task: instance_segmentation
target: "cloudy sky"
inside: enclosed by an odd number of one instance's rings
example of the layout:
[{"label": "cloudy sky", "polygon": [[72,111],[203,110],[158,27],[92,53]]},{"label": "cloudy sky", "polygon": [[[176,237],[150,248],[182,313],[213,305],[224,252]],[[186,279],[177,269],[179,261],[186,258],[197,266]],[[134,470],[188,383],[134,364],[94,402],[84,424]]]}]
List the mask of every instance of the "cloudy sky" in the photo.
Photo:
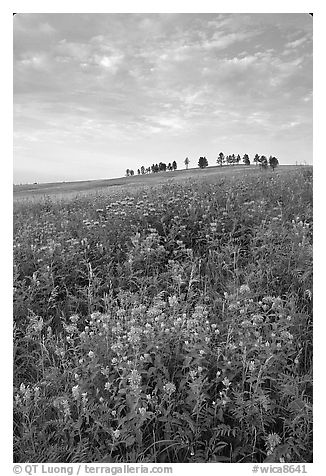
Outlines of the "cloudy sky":
[{"label": "cloudy sky", "polygon": [[186,156],[190,157],[190,166],[195,166],[200,155],[206,155],[210,165],[215,164],[218,153],[276,155],[281,163],[312,162],[312,17],[305,14],[41,14],[22,14],[14,16],[14,183],[93,179],[123,176],[126,169],[176,160],[181,167]]}]

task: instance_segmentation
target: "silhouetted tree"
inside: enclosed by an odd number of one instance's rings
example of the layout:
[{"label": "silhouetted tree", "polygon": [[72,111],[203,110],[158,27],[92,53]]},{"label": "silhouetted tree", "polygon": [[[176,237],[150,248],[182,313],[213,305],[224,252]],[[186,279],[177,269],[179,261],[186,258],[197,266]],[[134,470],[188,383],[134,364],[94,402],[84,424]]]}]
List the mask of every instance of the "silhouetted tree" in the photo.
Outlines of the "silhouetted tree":
[{"label": "silhouetted tree", "polygon": [[126,176],[129,176],[130,174],[130,169],[126,169]]},{"label": "silhouetted tree", "polygon": [[141,166],[141,167],[140,171],[141,169],[141,174],[145,174],[145,167],[143,166]]},{"label": "silhouetted tree", "polygon": [[217,159],[217,164],[218,164],[222,167],[225,162],[225,157],[223,153],[224,152],[220,152],[220,153]]},{"label": "silhouetted tree", "polygon": [[134,174],[134,170],[131,169],[130,171],[130,175],[133,176]]},{"label": "silhouetted tree", "polygon": [[206,158],[207,157],[200,157],[198,162],[198,166],[202,169],[208,166],[208,162]]},{"label": "silhouetted tree", "polygon": [[184,161],[184,162],[186,166],[187,171],[188,169],[189,162],[190,162],[188,157],[186,157]]},{"label": "silhouetted tree", "polygon": [[268,165],[268,162],[266,156],[262,155],[260,158],[260,166],[264,169],[266,169]]},{"label": "silhouetted tree", "polygon": [[246,165],[250,165],[250,160],[248,154],[244,154],[243,159],[244,164]]},{"label": "silhouetted tree", "polygon": [[141,171],[140,173],[140,169],[137,170],[138,175],[140,175]]},{"label": "silhouetted tree", "polygon": [[253,160],[257,166],[260,162],[260,156],[257,154],[256,154]]},{"label": "silhouetted tree", "polygon": [[175,170],[177,169],[177,164],[175,160],[174,160],[172,164],[172,169]]},{"label": "silhouetted tree", "polygon": [[277,158],[273,156],[270,156],[269,159],[269,164],[273,171],[274,171],[274,170],[279,164],[279,162]]},{"label": "silhouetted tree", "polygon": [[238,154],[236,158],[236,162],[238,165],[241,159],[240,155]]}]

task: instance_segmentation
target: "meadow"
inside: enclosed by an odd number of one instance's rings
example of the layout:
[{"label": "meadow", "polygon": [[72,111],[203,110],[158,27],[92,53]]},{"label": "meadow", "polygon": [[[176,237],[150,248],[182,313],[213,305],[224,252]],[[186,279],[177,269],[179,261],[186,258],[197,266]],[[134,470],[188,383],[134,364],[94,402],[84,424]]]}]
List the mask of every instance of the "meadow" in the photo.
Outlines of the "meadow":
[{"label": "meadow", "polygon": [[253,167],[240,173],[184,174],[183,179],[141,183],[134,186],[109,187],[68,196],[40,195],[34,200],[15,200],[14,207],[14,462],[137,462],[141,463],[216,462],[234,463],[269,462],[312,462],[312,168],[308,167],[262,171]]}]

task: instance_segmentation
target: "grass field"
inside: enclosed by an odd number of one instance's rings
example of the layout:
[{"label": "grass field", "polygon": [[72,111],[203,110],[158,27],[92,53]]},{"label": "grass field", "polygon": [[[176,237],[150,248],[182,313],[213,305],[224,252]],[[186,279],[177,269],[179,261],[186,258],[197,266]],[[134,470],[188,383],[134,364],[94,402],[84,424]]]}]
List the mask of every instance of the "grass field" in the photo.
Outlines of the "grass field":
[{"label": "grass field", "polygon": [[[236,165],[238,166],[226,167],[212,166],[204,169],[192,168],[168,172],[161,172],[157,174],[134,175],[134,176],[111,179],[94,180],[74,182],[47,183],[14,185],[14,199],[16,200],[47,195],[53,198],[58,198],[71,196],[75,197],[76,194],[94,192],[98,191],[109,193],[114,190],[121,190],[123,192],[127,188],[135,189],[137,187],[155,185],[173,181],[183,181],[188,179],[209,178],[213,178],[213,180],[221,174],[224,176],[229,175],[233,176],[239,173],[257,172],[258,168],[254,166]],[[295,168],[294,166],[282,166],[278,168],[283,172],[291,170]]]},{"label": "grass field", "polygon": [[312,167],[279,167],[275,172],[240,166],[181,171],[105,181],[18,186],[14,190],[14,459],[19,462],[301,462],[312,462]]}]

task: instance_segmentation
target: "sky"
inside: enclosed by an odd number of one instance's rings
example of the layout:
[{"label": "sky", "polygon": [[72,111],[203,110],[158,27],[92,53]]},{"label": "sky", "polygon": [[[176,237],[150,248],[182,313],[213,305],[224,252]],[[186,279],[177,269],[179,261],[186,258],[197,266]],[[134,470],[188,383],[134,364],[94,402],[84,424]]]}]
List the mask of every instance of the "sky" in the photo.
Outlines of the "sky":
[{"label": "sky", "polygon": [[281,164],[312,163],[312,17],[306,13],[258,14],[179,13],[153,14],[138,13],[126,14],[21,13],[14,15],[14,183],[47,182],[109,178],[123,176],[127,168],[137,169],[154,163],[178,161],[178,168],[184,168],[184,158],[189,156],[191,168],[197,166],[199,156],[205,155],[210,165],[215,165],[218,153],[230,154],[275,155]]}]

